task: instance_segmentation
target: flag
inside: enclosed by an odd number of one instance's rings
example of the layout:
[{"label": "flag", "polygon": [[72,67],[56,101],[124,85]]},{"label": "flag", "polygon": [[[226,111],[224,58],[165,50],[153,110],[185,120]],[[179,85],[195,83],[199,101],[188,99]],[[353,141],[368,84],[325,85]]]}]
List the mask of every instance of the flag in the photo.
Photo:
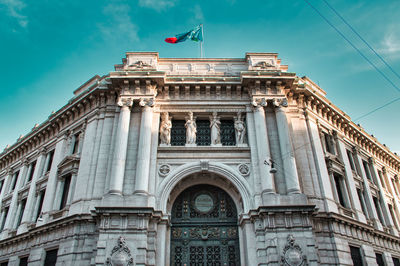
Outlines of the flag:
[{"label": "flag", "polygon": [[165,42],[175,44],[173,43],[177,43],[185,41],[189,39],[196,42],[201,41],[203,41],[202,30],[202,25],[200,25],[196,27],[188,32],[183,33],[175,35],[175,37],[166,38],[165,41]]}]

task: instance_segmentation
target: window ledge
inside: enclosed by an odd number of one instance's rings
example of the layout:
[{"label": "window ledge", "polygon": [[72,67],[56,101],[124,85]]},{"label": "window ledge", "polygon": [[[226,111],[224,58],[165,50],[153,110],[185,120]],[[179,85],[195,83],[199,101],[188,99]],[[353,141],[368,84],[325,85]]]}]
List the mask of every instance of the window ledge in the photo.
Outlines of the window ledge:
[{"label": "window ledge", "polygon": [[350,209],[342,206],[338,206],[339,208],[339,212],[342,214],[353,218],[354,217],[353,214],[354,212]]},{"label": "window ledge", "polygon": [[250,150],[249,146],[245,145],[247,146],[159,146],[158,149],[160,151],[205,151],[209,150],[218,151],[224,151],[228,152],[233,151],[248,151]]},{"label": "window ledge", "polygon": [[54,220],[55,220],[63,217],[67,215],[69,210],[69,206],[65,207],[64,209],[60,210],[53,211],[50,215],[53,221]]}]

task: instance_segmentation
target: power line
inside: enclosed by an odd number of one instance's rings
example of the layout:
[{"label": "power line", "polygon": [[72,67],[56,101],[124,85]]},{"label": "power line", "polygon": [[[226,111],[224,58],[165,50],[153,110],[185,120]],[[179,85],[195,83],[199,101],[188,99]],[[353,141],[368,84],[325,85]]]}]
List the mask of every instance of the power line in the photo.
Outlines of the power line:
[{"label": "power line", "polygon": [[323,0],[328,7],[347,25],[353,32],[353,33],[357,35],[372,52],[393,72],[391,73],[395,74],[400,80],[400,75],[383,59],[375,50],[359,33],[345,20],[343,16],[340,15],[336,9],[325,0]]},{"label": "power line", "polygon": [[303,0],[318,13],[331,27],[336,30],[336,32],[352,46],[368,63],[375,68],[375,70],[379,72],[396,90],[400,92],[400,88],[395,85],[381,70],[362,53],[346,36],[335,26],[315,7],[308,1],[307,0]]},{"label": "power line", "polygon": [[354,121],[357,121],[377,111],[391,104],[400,100],[400,97],[399,97],[397,98],[396,98],[388,102],[383,105],[378,107],[367,113],[355,119]]}]

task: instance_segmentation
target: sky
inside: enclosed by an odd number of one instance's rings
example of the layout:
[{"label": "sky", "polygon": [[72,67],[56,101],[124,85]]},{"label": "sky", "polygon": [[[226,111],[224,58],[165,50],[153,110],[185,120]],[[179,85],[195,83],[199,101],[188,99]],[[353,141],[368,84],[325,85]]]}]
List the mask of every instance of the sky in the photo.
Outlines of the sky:
[{"label": "sky", "polygon": [[[200,23],[204,23],[204,57],[221,58],[243,58],[246,52],[277,52],[283,64],[289,64],[289,71],[301,76],[306,75],[327,92],[327,97],[367,131],[400,155],[400,100],[356,121],[356,119],[394,99],[400,97],[400,79],[389,70],[322,0],[307,0],[350,40],[395,86],[391,84],[377,71],[303,0],[280,1],[276,0],[253,1],[225,0],[88,0],[52,1],[0,0],[0,152],[9,144],[14,144],[19,136],[28,134],[36,123],[43,123],[52,112],[62,108],[73,96],[73,91],[96,74],[103,75],[113,70],[114,64],[119,64],[127,51],[158,51],[160,57],[199,57],[199,44],[189,41],[177,44],[164,43],[164,39],[189,30]],[[388,63],[396,72],[400,74],[400,0],[365,1],[327,0]]]}]

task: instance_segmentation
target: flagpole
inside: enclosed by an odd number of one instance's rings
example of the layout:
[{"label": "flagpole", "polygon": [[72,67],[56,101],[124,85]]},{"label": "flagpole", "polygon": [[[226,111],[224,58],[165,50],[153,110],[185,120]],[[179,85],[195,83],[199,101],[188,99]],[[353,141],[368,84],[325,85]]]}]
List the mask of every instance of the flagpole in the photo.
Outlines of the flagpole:
[{"label": "flagpole", "polygon": [[203,47],[204,35],[203,28],[203,24],[200,24],[202,33],[202,39],[200,43],[200,57],[203,58]]}]

